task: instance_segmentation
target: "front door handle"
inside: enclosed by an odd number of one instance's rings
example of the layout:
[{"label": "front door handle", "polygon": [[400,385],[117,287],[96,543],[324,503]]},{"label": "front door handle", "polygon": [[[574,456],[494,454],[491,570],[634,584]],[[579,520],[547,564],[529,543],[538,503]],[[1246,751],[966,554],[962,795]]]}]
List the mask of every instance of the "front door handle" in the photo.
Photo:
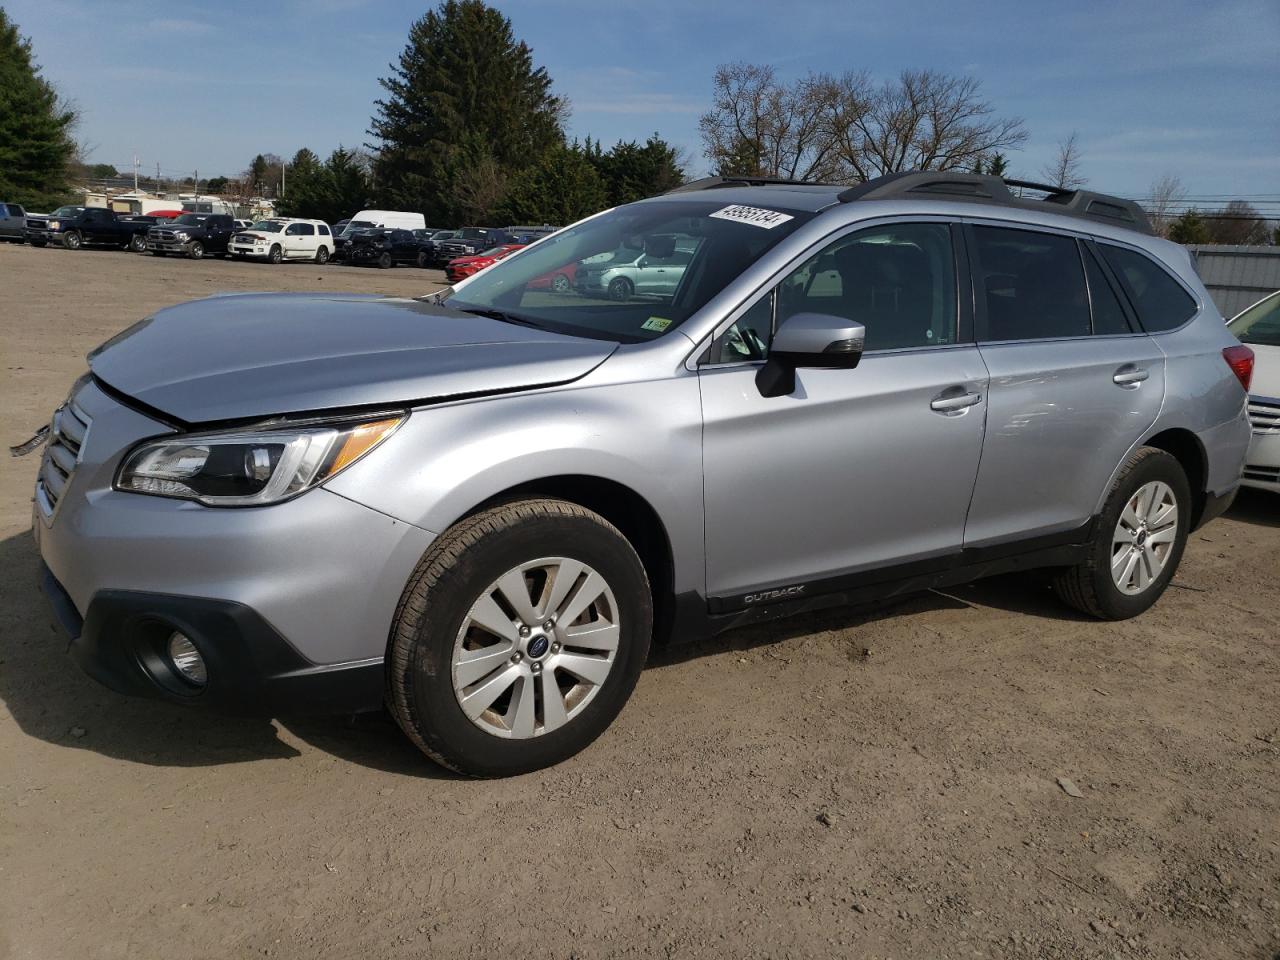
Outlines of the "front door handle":
[{"label": "front door handle", "polygon": [[1142,382],[1147,380],[1150,375],[1146,368],[1140,368],[1132,364],[1126,364],[1118,369],[1113,376],[1113,383],[1128,388],[1135,388]]},{"label": "front door handle", "polygon": [[962,411],[981,402],[981,394],[968,392],[958,394],[948,391],[932,400],[930,406],[932,410],[942,413],[954,413]]}]

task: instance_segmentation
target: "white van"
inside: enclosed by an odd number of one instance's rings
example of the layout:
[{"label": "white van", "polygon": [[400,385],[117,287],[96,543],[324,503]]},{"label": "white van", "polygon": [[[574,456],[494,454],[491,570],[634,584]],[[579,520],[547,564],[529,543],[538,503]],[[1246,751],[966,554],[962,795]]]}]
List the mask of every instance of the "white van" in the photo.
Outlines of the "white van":
[{"label": "white van", "polygon": [[350,218],[349,228],[354,227],[358,229],[381,228],[395,228],[411,230],[421,230],[427,228],[423,214],[398,211],[380,210],[362,210]]}]

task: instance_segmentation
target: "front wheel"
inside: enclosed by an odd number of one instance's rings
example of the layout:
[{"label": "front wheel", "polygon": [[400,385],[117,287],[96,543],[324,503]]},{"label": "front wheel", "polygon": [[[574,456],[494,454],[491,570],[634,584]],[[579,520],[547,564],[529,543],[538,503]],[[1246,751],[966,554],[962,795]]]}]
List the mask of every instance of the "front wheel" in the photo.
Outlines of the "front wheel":
[{"label": "front wheel", "polygon": [[608,291],[610,298],[616,301],[624,301],[630,299],[634,291],[634,286],[628,278],[623,277],[619,277],[612,280],[608,286]]},{"label": "front wheel", "polygon": [[1188,535],[1192,497],[1186,474],[1176,459],[1162,450],[1145,446],[1134,453],[1122,467],[1098,519],[1088,556],[1083,562],[1056,575],[1053,589],[1064,602],[1089,615],[1108,620],[1119,620],[1134,617],[1148,609],[1159,599],[1177,570]]},{"label": "front wheel", "polygon": [[379,267],[383,269],[390,269],[393,265],[393,259],[391,253],[384,252],[379,257],[377,262]]},{"label": "front wheel", "polygon": [[318,248],[315,257],[315,263],[322,265],[327,263],[329,259],[329,251],[327,247],[322,246]]},{"label": "front wheel", "polygon": [[270,250],[268,257],[269,262],[272,264],[281,264],[283,257],[282,248],[278,245],[273,245]]},{"label": "front wheel", "polygon": [[63,240],[64,247],[71,250],[77,250],[81,248],[83,241],[82,235],[74,230],[64,235]]},{"label": "front wheel", "polygon": [[388,705],[401,728],[428,756],[451,769],[474,776],[506,776],[543,768],[572,756],[594,741],[613,721],[632,692],[647,657],[652,631],[652,602],[647,575],[631,543],[603,517],[576,504],[552,499],[534,499],[503,504],[465,519],[437,540],[419,565],[404,592],[393,628],[388,660]]},{"label": "front wheel", "polygon": [[204,247],[202,243],[198,241],[193,241],[188,248],[188,255],[191,259],[196,260],[202,259],[204,255]]}]

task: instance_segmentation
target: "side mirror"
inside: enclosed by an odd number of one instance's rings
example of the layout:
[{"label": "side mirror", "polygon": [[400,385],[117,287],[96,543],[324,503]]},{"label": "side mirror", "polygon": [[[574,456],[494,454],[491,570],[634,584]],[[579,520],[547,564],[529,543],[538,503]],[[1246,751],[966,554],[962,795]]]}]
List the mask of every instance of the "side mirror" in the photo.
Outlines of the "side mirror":
[{"label": "side mirror", "polygon": [[814,313],[798,313],[786,319],[774,335],[767,361],[756,374],[756,385],[763,397],[787,396],[795,391],[795,371],[799,368],[835,368],[852,369],[858,365],[865,345],[865,325],[837,316]]}]

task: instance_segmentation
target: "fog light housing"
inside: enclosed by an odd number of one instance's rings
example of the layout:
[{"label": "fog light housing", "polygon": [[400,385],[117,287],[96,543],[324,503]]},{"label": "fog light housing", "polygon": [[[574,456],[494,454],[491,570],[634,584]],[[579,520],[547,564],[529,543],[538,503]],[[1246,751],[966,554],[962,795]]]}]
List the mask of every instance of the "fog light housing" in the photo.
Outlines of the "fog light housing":
[{"label": "fog light housing", "polygon": [[167,654],[173,666],[184,679],[195,686],[203,687],[207,682],[208,676],[206,664],[199,651],[188,637],[179,631],[175,631],[170,636],[167,643]]}]

